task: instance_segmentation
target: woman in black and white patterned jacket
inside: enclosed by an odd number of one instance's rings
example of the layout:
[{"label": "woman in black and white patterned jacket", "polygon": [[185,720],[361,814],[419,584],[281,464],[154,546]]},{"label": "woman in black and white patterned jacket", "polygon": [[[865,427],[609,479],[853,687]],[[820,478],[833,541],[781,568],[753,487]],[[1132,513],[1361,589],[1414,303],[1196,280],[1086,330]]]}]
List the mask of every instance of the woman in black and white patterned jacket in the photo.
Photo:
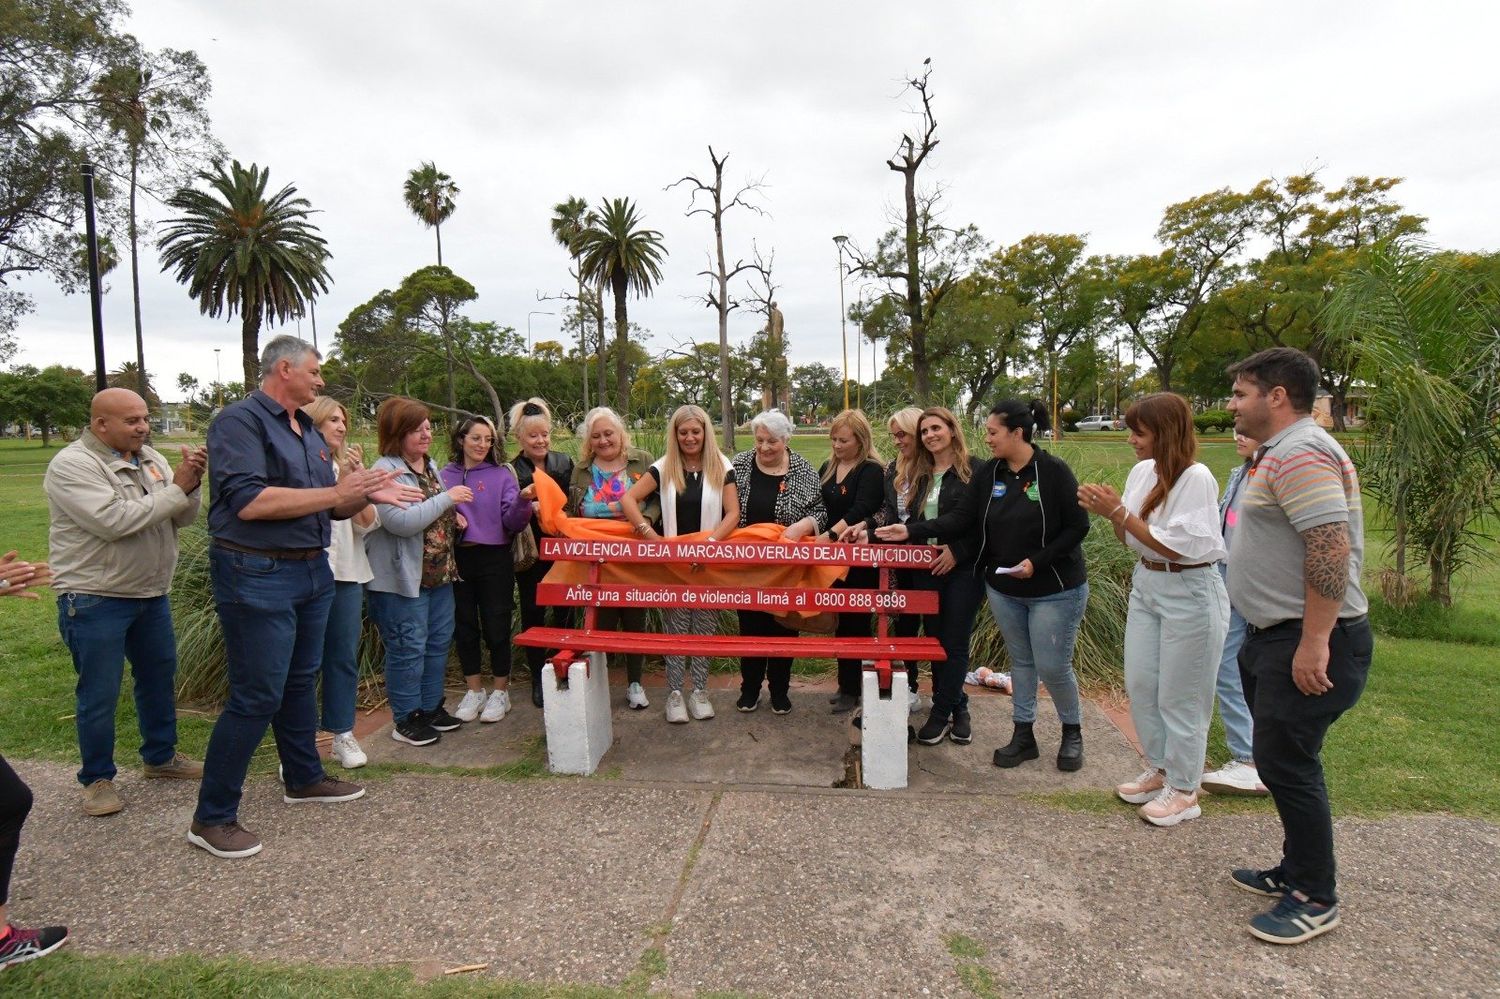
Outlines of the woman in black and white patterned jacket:
[{"label": "woman in black and white patterned jacket", "polygon": [[[814,467],[788,447],[793,425],[781,411],[773,410],[757,415],[750,423],[755,439],[755,447],[734,456],[733,464],[740,507],[740,527],[762,523],[777,523],[785,526],[784,539],[791,541],[821,533],[827,528],[827,516],[821,493],[821,481]],[[772,711],[778,715],[791,712],[789,689],[792,660],[788,658],[746,657],[741,660],[742,685],[737,707],[743,713],[757,709],[762,683],[768,680]],[[784,637],[794,634],[765,612],[739,611],[740,635]]]}]

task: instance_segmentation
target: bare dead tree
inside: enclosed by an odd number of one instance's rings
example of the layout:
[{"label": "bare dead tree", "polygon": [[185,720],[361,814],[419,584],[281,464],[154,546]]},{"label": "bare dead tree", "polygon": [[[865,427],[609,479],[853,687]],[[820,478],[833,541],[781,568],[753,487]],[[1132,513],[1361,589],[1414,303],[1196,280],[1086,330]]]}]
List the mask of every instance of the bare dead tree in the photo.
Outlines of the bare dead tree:
[{"label": "bare dead tree", "polygon": [[[730,355],[727,333],[728,313],[740,304],[729,296],[729,280],[755,266],[740,259],[731,268],[726,264],[723,233],[723,217],[731,208],[740,207],[764,216],[764,209],[746,198],[763,190],[764,179],[746,182],[726,200],[722,173],[730,153],[718,156],[710,145],[707,150],[715,172],[711,184],[690,173],[667,187],[665,191],[686,183],[690,185],[691,197],[687,216],[708,215],[713,223],[715,243],[710,259],[711,268],[698,274],[710,279],[709,291],[698,299],[717,311],[718,323],[720,382],[720,413],[724,447],[733,452],[735,448],[735,424],[730,385]],[[707,203],[699,205],[699,194],[705,196]]]},{"label": "bare dead tree", "polygon": [[931,61],[929,57],[924,62],[921,74],[907,79],[903,92],[915,92],[921,106],[912,112],[919,120],[917,126],[903,134],[892,157],[886,161],[888,168],[903,176],[904,236],[904,253],[880,266],[876,260],[855,258],[860,262],[850,270],[899,281],[910,324],[909,330],[915,394],[919,403],[925,405],[930,401],[930,362],[928,354],[927,332],[930,316],[923,302],[923,278],[921,265],[922,223],[923,213],[917,190],[917,174],[928,156],[939,144],[936,134],[938,124],[933,111],[930,85]]},{"label": "bare dead tree", "polygon": [[760,368],[763,407],[789,407],[790,384],[788,377],[786,342],[775,297],[777,286],[773,279],[774,248],[768,257],[763,255],[752,240],[752,280],[747,281],[747,293],[755,311],[765,316],[767,321],[763,334],[764,341],[757,353]]}]

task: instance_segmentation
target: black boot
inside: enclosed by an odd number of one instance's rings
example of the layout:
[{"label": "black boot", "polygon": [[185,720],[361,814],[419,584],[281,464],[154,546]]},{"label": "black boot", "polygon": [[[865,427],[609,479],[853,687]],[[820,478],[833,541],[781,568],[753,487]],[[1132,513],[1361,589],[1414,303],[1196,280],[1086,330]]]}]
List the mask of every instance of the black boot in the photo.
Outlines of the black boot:
[{"label": "black boot", "polygon": [[1033,732],[1033,723],[1015,722],[1012,740],[1005,746],[994,751],[993,762],[995,766],[1003,768],[1013,768],[1022,762],[1039,758],[1039,751]]},{"label": "black boot", "polygon": [[1057,768],[1062,771],[1079,771],[1083,764],[1083,742],[1080,724],[1063,724],[1061,745],[1057,757]]},{"label": "black boot", "polygon": [[541,669],[540,667],[533,667],[531,670],[531,699],[534,706],[542,709],[544,702]]}]

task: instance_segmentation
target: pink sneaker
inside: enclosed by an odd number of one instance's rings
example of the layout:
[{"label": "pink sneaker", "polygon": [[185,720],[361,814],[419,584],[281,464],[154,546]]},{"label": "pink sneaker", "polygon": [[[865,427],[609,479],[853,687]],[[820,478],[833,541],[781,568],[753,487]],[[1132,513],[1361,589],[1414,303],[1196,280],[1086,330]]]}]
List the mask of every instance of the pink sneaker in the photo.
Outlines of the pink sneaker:
[{"label": "pink sneaker", "polygon": [[1158,827],[1170,827],[1201,816],[1197,791],[1186,792],[1168,786],[1163,788],[1155,798],[1143,805],[1138,811],[1142,819]]},{"label": "pink sneaker", "polygon": [[1164,773],[1154,769],[1147,769],[1131,781],[1118,785],[1116,789],[1118,795],[1123,801],[1133,804],[1143,804],[1155,798],[1165,785]]}]

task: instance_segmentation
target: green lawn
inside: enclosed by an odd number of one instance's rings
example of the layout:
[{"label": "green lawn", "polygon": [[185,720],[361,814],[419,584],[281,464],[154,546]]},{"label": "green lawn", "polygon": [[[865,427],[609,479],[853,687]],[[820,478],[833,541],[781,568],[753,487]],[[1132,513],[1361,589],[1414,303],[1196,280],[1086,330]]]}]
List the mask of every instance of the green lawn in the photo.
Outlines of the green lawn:
[{"label": "green lawn", "polygon": [[[1326,752],[1336,807],[1343,813],[1376,814],[1394,811],[1442,811],[1500,819],[1500,782],[1476,777],[1493,771],[1493,760],[1500,756],[1500,697],[1495,696],[1500,669],[1500,619],[1493,610],[1500,598],[1500,572],[1494,562],[1463,575],[1455,589],[1458,606],[1444,613],[1430,608],[1399,615],[1377,605],[1375,618],[1381,629],[1370,686],[1360,705],[1333,729]],[[0,705],[0,750],[12,757],[76,760],[72,718],[73,669],[57,635],[55,601],[46,593],[40,601],[0,600]],[[38,558],[46,549],[46,506],[39,489],[46,462],[54,453],[31,443],[0,441],[0,503],[6,511],[0,544]],[[1102,434],[1063,441],[1057,451],[1076,466],[1098,470],[1119,484],[1134,460],[1121,437]],[[211,725],[208,716],[189,712],[179,723],[184,751],[201,755]],[[1228,439],[1210,440],[1203,445],[1203,459],[1221,479],[1238,460]],[[118,713],[122,763],[134,756],[134,710],[129,697],[122,697]],[[827,455],[826,437],[800,436],[792,445],[816,464]],[[1371,566],[1383,565],[1383,532],[1374,524],[1369,545]],[[1222,759],[1222,738],[1216,720],[1210,751]],[[275,766],[265,752],[259,770]]]}]

